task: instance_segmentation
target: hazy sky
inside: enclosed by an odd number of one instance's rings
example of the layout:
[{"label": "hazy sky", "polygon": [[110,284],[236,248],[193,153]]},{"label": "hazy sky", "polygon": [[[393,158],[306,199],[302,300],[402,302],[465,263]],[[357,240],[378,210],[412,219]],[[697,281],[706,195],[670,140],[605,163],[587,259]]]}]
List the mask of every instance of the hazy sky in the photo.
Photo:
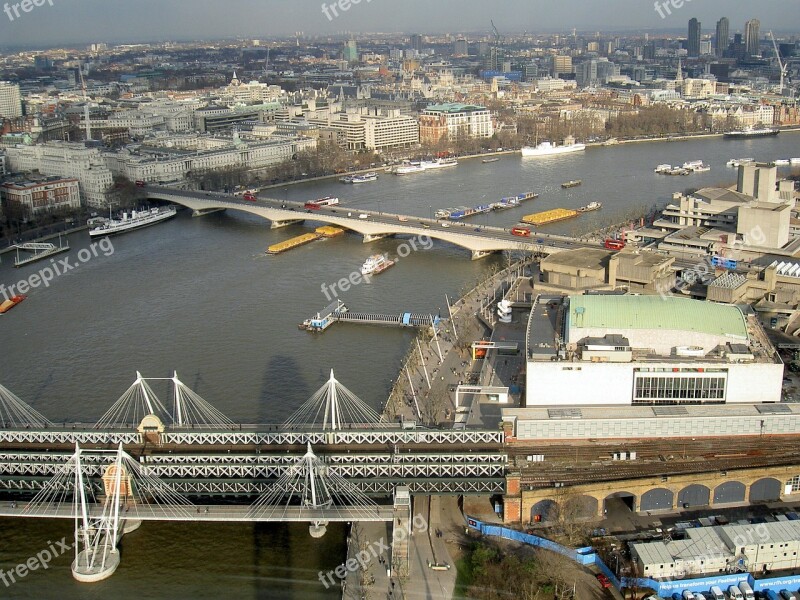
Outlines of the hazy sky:
[{"label": "hazy sky", "polygon": [[[329,9],[330,20],[322,11],[322,0],[37,0],[45,3],[11,20],[6,13],[0,11],[0,46],[99,42],[202,39],[239,36],[246,37],[273,36],[301,31],[307,34],[368,31],[403,32],[489,31],[491,18],[501,31],[550,31],[557,30],[664,29],[685,28],[689,18],[696,17],[702,22],[704,32],[711,32],[718,17],[727,16],[731,22],[731,33],[742,30],[746,20],[755,17],[762,21],[762,30],[800,31],[800,0],[684,0],[682,8],[670,8],[672,14],[661,19],[651,0],[362,0],[337,16]],[[21,0],[9,0],[11,6]]]}]

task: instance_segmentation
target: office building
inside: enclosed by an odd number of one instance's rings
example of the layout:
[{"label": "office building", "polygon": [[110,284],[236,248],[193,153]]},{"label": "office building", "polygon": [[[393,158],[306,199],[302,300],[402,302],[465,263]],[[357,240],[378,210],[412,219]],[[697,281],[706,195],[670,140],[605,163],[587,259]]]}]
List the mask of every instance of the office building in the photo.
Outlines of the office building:
[{"label": "office building", "polygon": [[460,38],[455,41],[454,46],[454,52],[453,52],[455,56],[468,56],[468,43],[466,39]]},{"label": "office building", "polygon": [[357,44],[356,40],[347,40],[344,45],[342,59],[349,64],[358,63],[358,51]]},{"label": "office building", "polygon": [[760,21],[757,19],[751,19],[746,22],[745,27],[745,32],[744,41],[746,53],[749,56],[760,56]]},{"label": "office building", "polygon": [[0,81],[0,118],[16,118],[22,116],[22,103],[19,85],[6,81]]},{"label": "office building", "polygon": [[689,57],[698,57],[700,53],[701,23],[695,18],[689,20],[688,28],[687,49]]},{"label": "office building", "polygon": [[716,23],[716,37],[715,42],[716,56],[722,58],[729,47],[730,25],[729,20],[727,17],[723,17]]},{"label": "office building", "polygon": [[6,149],[10,170],[17,172],[28,172],[37,171],[43,175],[78,179],[82,201],[89,207],[102,208],[107,206],[108,194],[113,182],[113,177],[99,149],[87,147],[81,143],[54,141],[35,145],[17,145]]},{"label": "office building", "polygon": [[8,182],[0,185],[0,192],[5,202],[13,203],[26,208],[30,215],[40,214],[62,209],[75,209],[81,206],[79,183],[77,179],[72,178],[66,179],[56,177],[38,181]]},{"label": "office building", "polygon": [[420,142],[434,142],[440,140],[444,135],[451,141],[467,138],[490,138],[495,133],[490,111],[486,107],[456,103],[429,105],[420,115]]},{"label": "office building", "polygon": [[423,45],[423,37],[419,34],[412,34],[410,37],[410,44],[412,49],[419,53],[422,51]]}]

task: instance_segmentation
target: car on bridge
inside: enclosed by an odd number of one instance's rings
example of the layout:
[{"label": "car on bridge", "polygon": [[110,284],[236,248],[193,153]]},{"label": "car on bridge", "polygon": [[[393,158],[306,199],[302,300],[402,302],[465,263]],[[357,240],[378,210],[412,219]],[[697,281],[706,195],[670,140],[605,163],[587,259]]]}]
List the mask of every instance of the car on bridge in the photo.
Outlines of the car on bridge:
[{"label": "car on bridge", "polygon": [[248,192],[243,195],[243,199],[247,201],[251,201],[253,202],[257,201],[257,197],[253,194]]}]

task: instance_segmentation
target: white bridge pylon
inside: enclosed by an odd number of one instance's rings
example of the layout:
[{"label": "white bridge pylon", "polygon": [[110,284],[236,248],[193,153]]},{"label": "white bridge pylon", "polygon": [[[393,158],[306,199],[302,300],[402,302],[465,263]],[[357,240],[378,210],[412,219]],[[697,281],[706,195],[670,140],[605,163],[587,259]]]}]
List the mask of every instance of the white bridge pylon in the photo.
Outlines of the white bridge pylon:
[{"label": "white bridge pylon", "polygon": [[42,429],[52,425],[52,423],[40,413],[27,404],[5,387],[0,384],[0,427],[12,427],[21,429],[27,427]]},{"label": "white bridge pylon", "polygon": [[329,380],[320,388],[285,421],[284,426],[288,428],[322,426],[323,431],[335,431],[344,429],[351,425],[368,425],[372,427],[387,427],[392,425],[356,395],[336,380],[332,369]]},{"label": "white bridge pylon", "polygon": [[251,505],[247,515],[255,520],[275,520],[285,516],[290,511],[298,511],[301,517],[306,515],[311,523],[310,532],[313,537],[321,537],[325,532],[325,526],[329,518],[340,517],[347,512],[347,520],[357,521],[361,518],[375,517],[379,510],[378,505],[355,486],[341,476],[331,471],[328,466],[316,456],[308,442],[306,453],[296,464],[285,470],[284,474],[274,483]]},{"label": "white bridge pylon", "polygon": [[[75,452],[57,473],[23,509],[23,515],[34,516],[38,514],[51,516],[60,513],[75,519],[75,556],[72,566],[73,577],[82,582],[96,582],[109,577],[119,565],[118,543],[123,533],[137,529],[143,518],[151,516],[155,512],[177,519],[190,520],[192,503],[159,479],[148,474],[145,469],[119,446],[116,451],[102,450],[83,451],[77,444]],[[101,477],[99,486],[96,477],[99,466]],[[92,472],[95,477],[95,485],[91,480]]]},{"label": "white bridge pylon", "polygon": [[[171,378],[145,378],[137,371],[135,381],[100,419],[94,429],[111,428],[128,428],[138,426],[146,415],[156,415],[163,423],[176,427],[193,427],[217,429],[233,427],[235,423],[179,380],[176,371]],[[172,394],[173,398],[172,411],[168,410],[149,385],[147,381],[172,381]]]}]

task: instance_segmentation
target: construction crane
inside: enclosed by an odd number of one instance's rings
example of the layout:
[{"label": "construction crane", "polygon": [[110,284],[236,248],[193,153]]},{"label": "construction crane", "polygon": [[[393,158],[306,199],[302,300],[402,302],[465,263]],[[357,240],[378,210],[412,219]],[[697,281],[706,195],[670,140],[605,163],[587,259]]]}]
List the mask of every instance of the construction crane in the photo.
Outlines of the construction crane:
[{"label": "construction crane", "polygon": [[79,73],[84,102],[84,112],[85,130],[86,140],[91,140],[91,130],[90,117],[89,102],[87,94],[85,81],[83,75],[82,64],[79,63]]},{"label": "construction crane", "polygon": [[498,48],[499,47],[503,45],[503,38],[500,34],[493,21],[493,20],[490,19],[490,21],[495,39],[495,44]]},{"label": "construction crane", "polygon": [[776,41],[772,31],[770,31],[769,34],[772,41],[780,71],[779,95],[783,95],[785,77],[786,77],[788,70],[788,64],[784,63],[781,58],[780,53]]}]

